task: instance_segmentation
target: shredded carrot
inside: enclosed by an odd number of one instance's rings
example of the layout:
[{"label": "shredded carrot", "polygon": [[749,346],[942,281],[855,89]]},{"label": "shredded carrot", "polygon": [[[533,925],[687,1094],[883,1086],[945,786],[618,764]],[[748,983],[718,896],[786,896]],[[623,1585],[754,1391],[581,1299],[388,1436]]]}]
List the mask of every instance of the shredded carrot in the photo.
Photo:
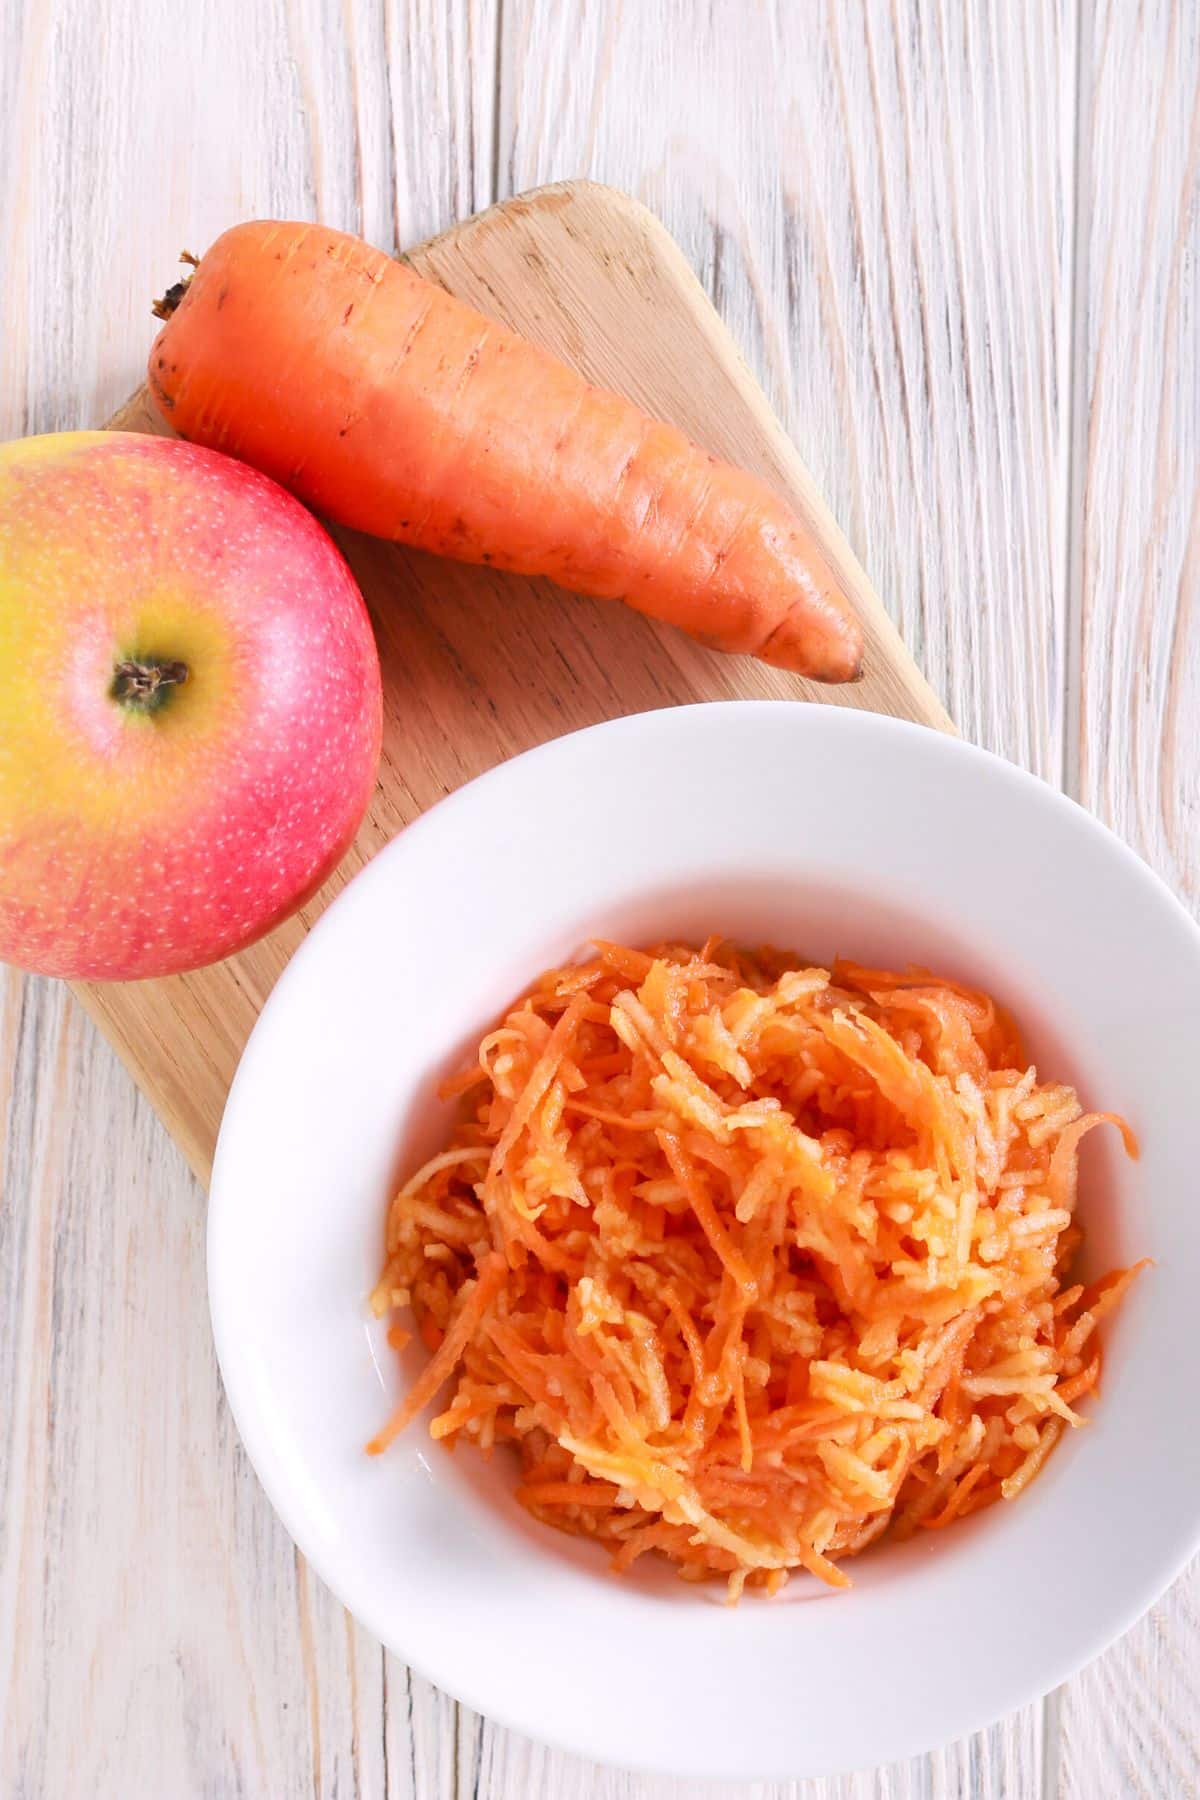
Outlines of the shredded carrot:
[{"label": "shredded carrot", "polygon": [[532,1510],[540,1506],[575,1506],[609,1508],[615,1503],[619,1491],[612,1483],[586,1482],[575,1483],[564,1481],[522,1485],[517,1488],[515,1497]]},{"label": "shredded carrot", "polygon": [[981,1462],[970,1467],[951,1491],[950,1497],[942,1511],[935,1516],[926,1518],[921,1522],[924,1529],[941,1529],[961,1514],[962,1507],[975,1485],[987,1474],[987,1466]]},{"label": "shredded carrot", "polygon": [[1059,1399],[1068,1404],[1086,1393],[1096,1389],[1101,1367],[1101,1358],[1098,1351],[1086,1366],[1076,1374],[1058,1383],[1056,1391]]},{"label": "shredded carrot", "polygon": [[485,1259],[477,1280],[467,1284],[453,1324],[430,1362],[385,1427],[367,1446],[369,1453],[380,1454],[434,1396],[455,1369],[489,1304],[503,1285],[505,1270],[504,1258],[492,1254]]},{"label": "shredded carrot", "polygon": [[602,943],[593,961],[547,973],[482,1042],[461,1080],[447,1085],[467,1109],[452,1143],[405,1182],[388,1212],[386,1263],[373,1304],[378,1313],[409,1307],[432,1360],[370,1449],[382,1451],[453,1376],[451,1397],[431,1428],[443,1442],[511,1443],[522,1471],[516,1497],[540,1520],[604,1543],[619,1570],[647,1551],[667,1557],[685,1578],[725,1577],[733,1600],[747,1584],[772,1594],[798,1569],[838,1588],[850,1585],[841,1564],[885,1534],[938,1529],[1024,1489],[1044,1465],[1100,1376],[1096,1329],[1146,1264],[1113,1271],[1087,1288],[1066,1279],[1081,1234],[1075,1219],[1080,1139],[1098,1123],[1114,1123],[1133,1155],[1133,1133],[1113,1114],[1085,1113],[1072,1088],[1038,1080],[1011,1017],[987,995],[916,969],[900,974],[838,962],[832,973],[773,952],[741,953],[713,938],[698,951],[668,945],[650,953]]}]

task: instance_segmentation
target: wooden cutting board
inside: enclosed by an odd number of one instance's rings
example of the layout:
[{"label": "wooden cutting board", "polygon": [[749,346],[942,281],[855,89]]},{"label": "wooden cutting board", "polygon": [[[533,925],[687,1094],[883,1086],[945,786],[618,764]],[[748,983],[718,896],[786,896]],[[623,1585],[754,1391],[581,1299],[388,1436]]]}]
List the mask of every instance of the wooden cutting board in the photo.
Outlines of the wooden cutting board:
[{"label": "wooden cutting board", "polygon": [[[335,875],[301,913],[238,956],[192,974],[128,984],[73,984],[74,993],[115,1046],[203,1182],[207,1181],[223,1106],[242,1047],[272,986],[306,931],[339,889],[387,840],[442,796],[498,762],[566,731],[629,713],[696,700],[790,698],[851,705],[951,729],[948,717],[915,666],[809,476],[676,244],[648,211],[618,191],[572,181],[508,200],[413,251],[408,259],[420,273],[552,349],[596,382],[618,389],[726,459],[764,475],[810,523],[863,618],[867,644],[864,678],[854,686],[826,690],[745,659],[720,656],[613,603],[586,601],[541,583],[460,566],[343,531],[336,534],[363,588],[377,632],[384,683],[384,749],[375,798],[351,851]],[[113,428],[170,434],[142,389],[110,423]]]}]

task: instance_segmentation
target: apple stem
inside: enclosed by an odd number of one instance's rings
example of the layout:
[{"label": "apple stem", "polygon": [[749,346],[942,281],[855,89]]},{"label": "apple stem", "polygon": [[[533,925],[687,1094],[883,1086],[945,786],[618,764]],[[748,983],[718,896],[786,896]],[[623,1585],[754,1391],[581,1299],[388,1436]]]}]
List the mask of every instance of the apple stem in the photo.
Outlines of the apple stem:
[{"label": "apple stem", "polygon": [[[181,280],[171,285],[161,297],[152,302],[151,310],[155,317],[166,321],[171,317],[184,297],[192,278],[190,274]],[[198,269],[200,259],[186,250],[180,254],[180,262],[190,266],[192,270]]]},{"label": "apple stem", "polygon": [[173,687],[181,685],[189,679],[189,666],[182,661],[151,657],[125,660],[115,665],[111,694],[113,698],[133,711],[148,713],[156,711],[167,699]]}]

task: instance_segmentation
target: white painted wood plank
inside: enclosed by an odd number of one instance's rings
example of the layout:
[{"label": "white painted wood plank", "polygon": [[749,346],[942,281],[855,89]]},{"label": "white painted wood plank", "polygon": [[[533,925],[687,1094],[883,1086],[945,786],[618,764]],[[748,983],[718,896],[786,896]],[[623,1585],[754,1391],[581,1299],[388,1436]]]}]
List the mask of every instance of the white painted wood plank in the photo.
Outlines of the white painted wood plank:
[{"label": "white painted wood plank", "polygon": [[[1062,765],[1075,45],[1075,6],[822,5],[712,6],[703,17],[684,0],[653,5],[511,4],[505,8],[498,162],[500,195],[568,175],[587,175],[633,192],[661,216],[700,273],[923,666],[967,735],[1055,779]],[[1042,1789],[1042,1708],[1035,1706],[972,1740],[906,1766],[830,1783],[753,1790],[763,1796],[1033,1795]],[[605,1800],[675,1800],[700,1789],[603,1772],[485,1727],[481,1760],[498,1794],[603,1795]]]},{"label": "white painted wood plank", "polygon": [[[412,1729],[404,1706],[384,1726],[385,1696],[405,1693],[406,1679],[302,1565],[271,1512],[232,1432],[212,1356],[203,1271],[203,1197],[112,1054],[54,985],[0,971],[0,1381],[11,1402],[0,1413],[0,1794],[26,1797],[353,1794],[452,1794],[454,1765],[436,1752],[452,1704],[415,1682]],[[80,9],[64,0],[3,0],[0,24],[0,438],[97,422],[138,383],[153,328],[148,299],[171,279],[180,247],[201,248],[236,217],[319,215],[388,244],[426,235],[490,198],[495,46],[492,4],[358,0],[337,11],[314,0],[249,6],[218,0],[180,11],[118,0]]]},{"label": "white painted wood plank", "polygon": [[701,12],[684,0],[606,6],[518,3],[506,7],[499,166],[501,194],[560,176],[586,174],[632,191],[662,217],[697,268],[933,683],[967,735],[1044,773],[1058,773],[1061,754],[1062,564],[1075,61],[1073,3],[1026,6],[888,4],[746,6],[727,0]]},{"label": "white painted wood plank", "polygon": [[[1080,671],[1071,772],[1079,798],[1121,833],[1200,914],[1200,299],[1200,12],[1187,0],[1101,0],[1090,17],[1081,137],[1081,258],[1088,280],[1081,346],[1081,446],[1075,567]],[[1200,1793],[1200,1565],[1195,1565],[1153,1612],[1056,1698],[1049,1734],[1056,1792],[1069,1800],[1156,1799]]]},{"label": "white painted wood plank", "polygon": [[378,1733],[361,1739],[355,1724],[381,1674],[379,1648],[313,1587],[247,1471],[219,1390],[205,1318],[202,1201],[179,1156],[104,1045],[57,985],[14,979],[8,985],[2,1067],[8,1101],[0,1259],[7,1280],[2,1362],[5,1393],[3,1560],[0,1564],[0,1692],[5,1700],[0,1746],[0,1791],[9,1796],[152,1794],[169,1773],[172,1793],[283,1792],[368,1782],[383,1758]]}]

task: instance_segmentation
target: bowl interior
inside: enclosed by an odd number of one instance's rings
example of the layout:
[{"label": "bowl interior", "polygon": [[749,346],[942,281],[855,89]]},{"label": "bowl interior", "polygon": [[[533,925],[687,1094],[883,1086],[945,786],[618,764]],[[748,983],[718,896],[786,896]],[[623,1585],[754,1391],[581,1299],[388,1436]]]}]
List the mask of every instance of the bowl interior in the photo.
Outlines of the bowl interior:
[{"label": "bowl interior", "polygon": [[[1187,1307],[1200,1256],[1184,1175],[1200,1145],[1186,1097],[1200,1047],[1200,951],[1192,924],[1142,866],[1076,808],[997,760],[920,729],[834,709],[747,704],[679,709],[581,733],[503,767],[413,826],[348,888],[291,964],[250,1041],[222,1129],[210,1214],[210,1285],[218,1350],[236,1419],[268,1493],[317,1571],[382,1639],[465,1700],[524,1730],[613,1762],[727,1776],[811,1773],[891,1759],[974,1727],[1062,1678],[1147,1605],[1192,1547],[1200,1454],[1170,1429],[1194,1391],[1197,1355]],[[445,1452],[415,1427],[381,1460],[361,1450],[424,1358],[418,1348],[401,1367],[364,1305],[378,1272],[386,1201],[397,1176],[443,1142],[453,1116],[434,1091],[490,1022],[542,968],[581,953],[594,934],[636,943],[702,939],[715,930],[744,943],[772,942],[825,964],[837,953],[896,967],[915,961],[986,987],[1015,1012],[1042,1071],[1075,1082],[1086,1104],[1124,1111],[1144,1138],[1143,1161],[1128,1165],[1111,1132],[1088,1137],[1080,1170],[1087,1273],[1148,1253],[1159,1260],[1108,1332],[1105,1386],[1087,1430],[1071,1435],[1023,1501],[855,1562],[853,1593],[837,1597],[798,1577],[775,1603],[749,1600],[734,1612],[647,1560],[623,1582],[608,1575],[601,1552],[535,1525],[513,1500],[507,1459]]]}]

